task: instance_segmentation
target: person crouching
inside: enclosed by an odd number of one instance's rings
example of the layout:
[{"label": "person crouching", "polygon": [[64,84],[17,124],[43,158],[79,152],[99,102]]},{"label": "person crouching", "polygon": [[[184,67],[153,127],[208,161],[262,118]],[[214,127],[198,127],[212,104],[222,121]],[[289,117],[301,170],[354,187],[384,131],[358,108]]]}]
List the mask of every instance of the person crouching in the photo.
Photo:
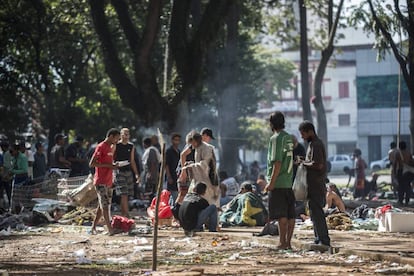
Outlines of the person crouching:
[{"label": "person crouching", "polygon": [[199,182],[195,187],[193,191],[188,193],[185,197],[179,210],[179,219],[182,227],[186,236],[192,236],[195,232],[199,231],[203,231],[203,225],[208,223],[208,228],[210,232],[217,232],[217,208],[214,204],[210,205],[207,200],[202,197],[205,193],[207,188],[207,184]]}]

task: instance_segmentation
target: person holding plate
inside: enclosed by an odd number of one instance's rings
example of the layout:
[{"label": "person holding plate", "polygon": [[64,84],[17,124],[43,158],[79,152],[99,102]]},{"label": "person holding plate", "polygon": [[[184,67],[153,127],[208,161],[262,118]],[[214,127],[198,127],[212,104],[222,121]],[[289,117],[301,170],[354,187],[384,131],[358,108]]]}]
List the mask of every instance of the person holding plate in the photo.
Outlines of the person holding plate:
[{"label": "person holding plate", "polygon": [[130,137],[130,132],[128,128],[122,128],[120,132],[120,141],[116,144],[116,148],[114,154],[114,161],[118,163],[119,169],[115,171],[115,182],[116,188],[119,192],[118,196],[122,197],[121,198],[121,215],[125,217],[129,217],[128,201],[130,196],[133,196],[134,192],[134,179],[132,173],[134,173],[137,180],[136,183],[138,183],[140,179],[135,159],[135,148],[133,144],[129,141]]}]

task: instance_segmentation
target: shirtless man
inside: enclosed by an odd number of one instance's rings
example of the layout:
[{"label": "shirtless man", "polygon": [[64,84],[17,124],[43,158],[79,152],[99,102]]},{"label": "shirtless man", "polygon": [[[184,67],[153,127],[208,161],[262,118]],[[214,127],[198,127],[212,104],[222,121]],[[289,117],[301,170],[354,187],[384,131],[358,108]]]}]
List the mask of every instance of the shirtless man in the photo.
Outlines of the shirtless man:
[{"label": "shirtless man", "polygon": [[331,211],[332,209],[336,209],[340,212],[345,212],[345,207],[344,203],[337,193],[334,191],[335,187],[335,185],[333,184],[328,184],[327,187],[326,200],[326,204],[324,210],[326,214],[327,211]]}]

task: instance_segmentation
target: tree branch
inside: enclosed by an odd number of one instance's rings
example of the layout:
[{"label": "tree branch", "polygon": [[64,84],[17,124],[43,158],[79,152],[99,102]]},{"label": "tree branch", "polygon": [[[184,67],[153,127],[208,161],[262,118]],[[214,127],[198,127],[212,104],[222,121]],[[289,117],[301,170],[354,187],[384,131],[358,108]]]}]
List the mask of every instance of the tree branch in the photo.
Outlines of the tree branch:
[{"label": "tree branch", "polygon": [[146,20],[145,29],[144,27],[141,43],[140,41],[139,49],[137,49],[137,53],[138,59],[141,64],[145,63],[146,66],[150,66],[150,59],[151,51],[153,47],[157,37],[159,29],[160,17],[163,5],[164,5],[165,1],[161,0],[153,0],[149,2],[148,14]]},{"label": "tree branch", "polygon": [[[174,35],[174,40],[171,32],[171,45],[179,74],[182,79],[184,88],[175,96],[173,102],[174,104],[178,103],[189,93],[188,88],[194,88],[200,80],[203,66],[203,60],[205,57],[207,51],[215,40],[219,32],[218,31],[231,5],[234,4],[234,0],[210,0],[206,7],[195,33],[190,42],[188,44],[186,37],[186,32],[182,27],[175,26],[180,20],[181,24],[186,24],[187,19],[180,18],[182,19],[175,18],[174,29],[179,31],[179,33]],[[178,2],[185,2],[183,1],[174,1],[174,6],[173,13],[177,11],[177,16],[184,16],[188,17],[189,8],[190,6],[188,2],[185,6],[186,11],[179,13],[180,6],[175,4]],[[174,45],[174,43],[181,43],[180,46]]]},{"label": "tree branch", "polygon": [[333,46],[335,37],[336,35],[338,24],[339,23],[340,15],[341,14],[344,1],[345,0],[340,0],[340,2],[338,6],[335,19],[331,28],[330,29],[328,45],[328,47],[331,46]]},{"label": "tree branch", "polygon": [[398,48],[391,35],[386,29],[381,21],[378,17],[374,7],[372,3],[372,0],[368,0],[369,7],[374,20],[379,28],[381,32],[381,33],[385,39],[390,45],[395,57],[400,65],[401,70],[406,81],[409,82],[409,73],[406,66],[406,62],[404,58],[401,54]]},{"label": "tree branch", "polygon": [[187,70],[187,57],[188,47],[187,32],[188,18],[190,11],[191,4],[191,0],[182,0],[178,1],[173,1],[173,4],[171,17],[170,32],[169,41],[172,54],[175,60],[176,65],[178,72],[180,76],[184,75]]},{"label": "tree branch", "polygon": [[138,47],[139,40],[139,36],[138,32],[134,26],[130,16],[128,7],[127,3],[123,0],[111,0],[111,4],[114,8],[117,14],[118,19],[125,35],[128,41],[131,51],[135,54],[136,51]]},{"label": "tree branch", "polygon": [[406,29],[407,32],[413,32],[413,30],[410,30],[409,25],[408,19],[403,15],[400,9],[399,4],[399,0],[394,0],[394,6],[398,17],[401,22],[402,26]]},{"label": "tree branch", "polygon": [[127,75],[119,59],[118,53],[113,42],[112,43],[111,35],[105,13],[105,5],[103,0],[88,0],[91,8],[91,16],[97,33],[101,43],[106,71],[114,84],[124,104],[136,111],[143,109],[143,103],[138,100],[136,87],[134,87]]}]

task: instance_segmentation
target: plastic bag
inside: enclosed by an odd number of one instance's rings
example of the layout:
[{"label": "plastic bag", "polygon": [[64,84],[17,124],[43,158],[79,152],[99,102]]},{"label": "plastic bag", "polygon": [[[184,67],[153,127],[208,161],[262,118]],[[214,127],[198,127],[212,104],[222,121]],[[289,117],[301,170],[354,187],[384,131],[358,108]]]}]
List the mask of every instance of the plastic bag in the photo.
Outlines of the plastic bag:
[{"label": "plastic bag", "polygon": [[306,169],[303,164],[300,164],[297,170],[296,176],[292,187],[295,197],[296,201],[303,201],[307,200],[308,189],[307,180],[307,173]]}]

